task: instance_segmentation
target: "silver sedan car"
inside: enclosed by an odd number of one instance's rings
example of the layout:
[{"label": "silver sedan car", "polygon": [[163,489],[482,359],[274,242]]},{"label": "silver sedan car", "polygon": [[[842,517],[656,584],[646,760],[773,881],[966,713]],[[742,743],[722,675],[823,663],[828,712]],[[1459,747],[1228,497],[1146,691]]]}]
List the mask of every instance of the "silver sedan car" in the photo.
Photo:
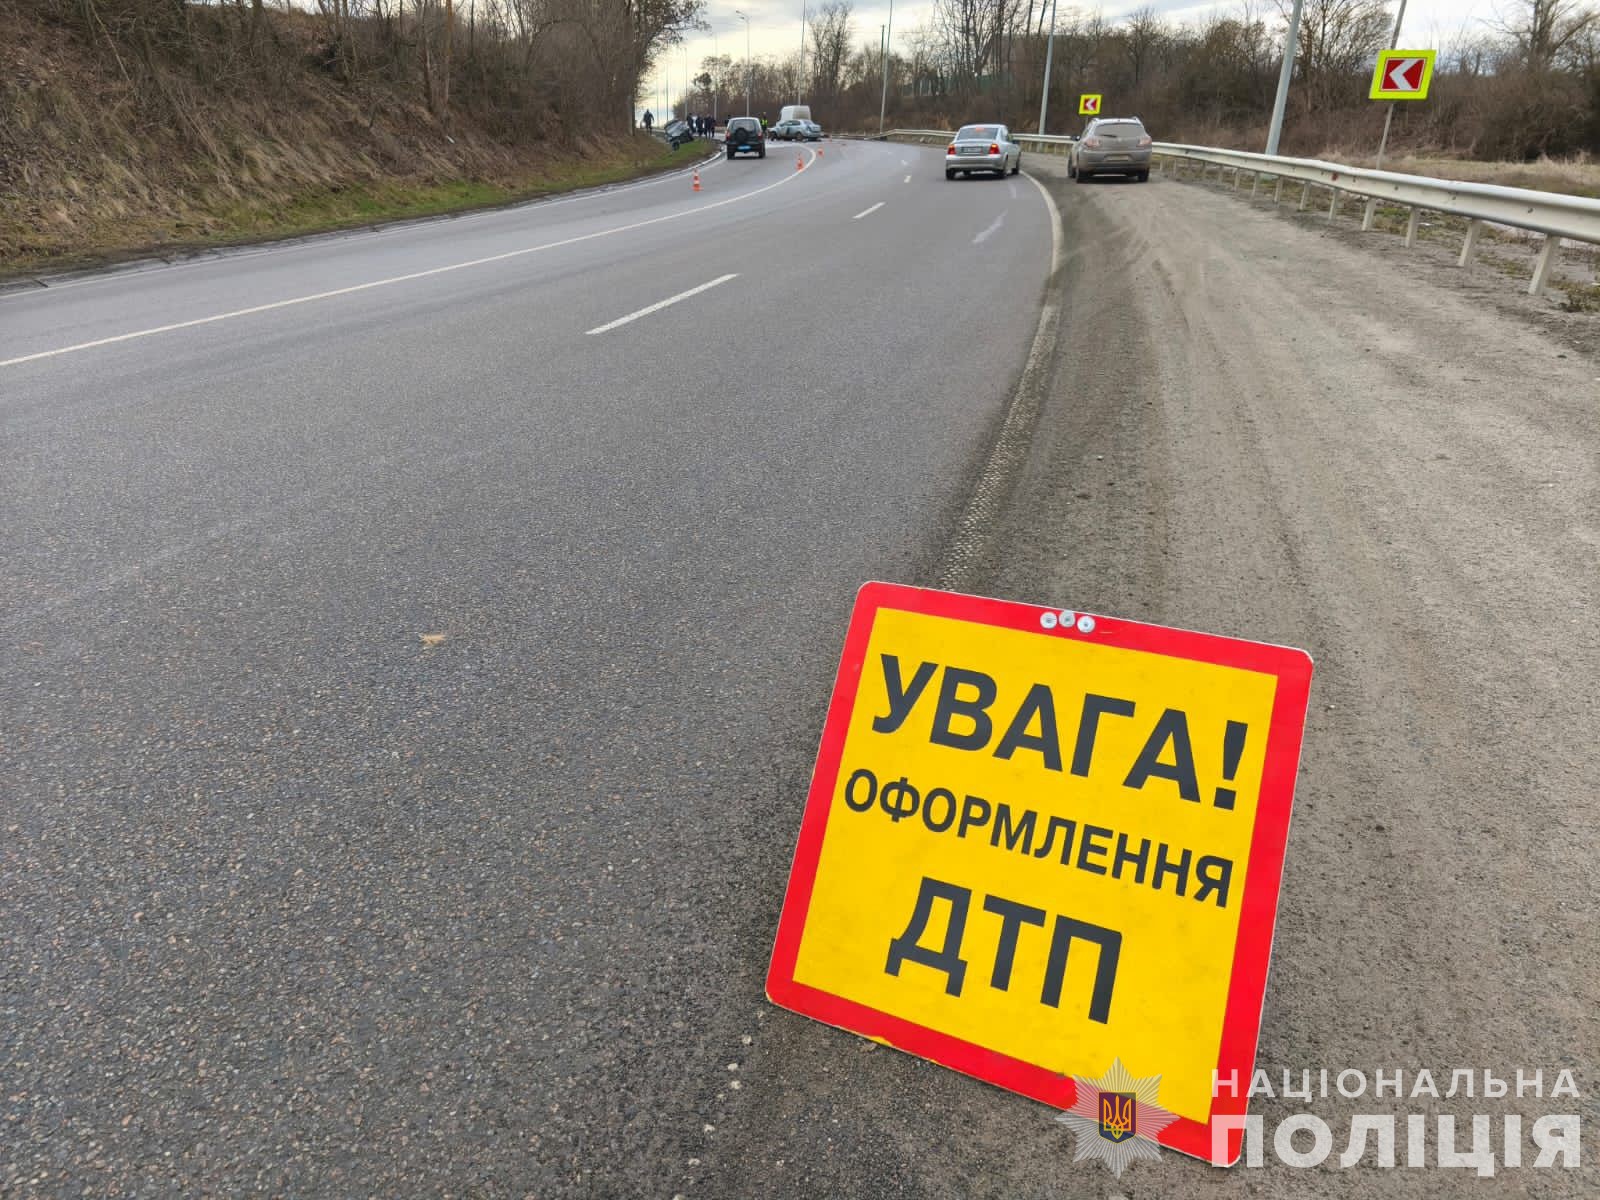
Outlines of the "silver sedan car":
[{"label": "silver sedan car", "polygon": [[999,124],[963,125],[947,148],[945,163],[945,176],[948,181],[959,173],[968,175],[980,171],[1002,175],[1019,173],[1021,160],[1021,147],[1013,141],[1007,127]]}]

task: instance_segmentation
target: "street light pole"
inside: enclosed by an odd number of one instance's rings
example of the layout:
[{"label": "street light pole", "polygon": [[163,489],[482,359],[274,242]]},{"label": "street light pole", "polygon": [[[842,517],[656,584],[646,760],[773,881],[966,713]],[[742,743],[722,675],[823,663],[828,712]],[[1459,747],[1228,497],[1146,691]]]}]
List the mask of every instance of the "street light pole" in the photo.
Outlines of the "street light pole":
[{"label": "street light pole", "polygon": [[893,0],[890,0],[887,23],[885,27],[883,43],[882,66],[883,71],[882,92],[880,100],[880,113],[879,136],[883,134],[884,119],[886,108],[887,84],[888,80],[887,69],[887,54],[892,37],[892,22]]},{"label": "street light pole", "polygon": [[802,0],[802,28],[800,44],[800,65],[797,80],[796,105],[801,103],[804,78],[804,65],[806,34],[807,14],[805,0]]},{"label": "street light pole", "polygon": [[1265,153],[1269,155],[1277,155],[1286,109],[1287,97],[1298,47],[1298,34],[1304,0],[1295,0],[1287,32],[1283,59]]},{"label": "street light pole", "polygon": [[746,117],[751,114],[751,90],[750,25],[748,16],[739,10],[735,10],[736,15],[745,22],[747,37],[746,76],[747,84],[747,94]]},{"label": "street light pole", "polygon": [[1047,42],[1047,54],[1044,71],[1043,93],[1041,99],[1038,133],[1041,137],[1045,134],[1047,108],[1050,88],[1053,56],[1053,43],[1056,20],[1056,2],[1052,0],[1050,30]]},{"label": "street light pole", "polygon": [[[1375,164],[1375,169],[1381,170],[1389,136],[1392,119],[1395,109],[1395,102],[1391,101],[1388,107],[1382,136]],[[1391,40],[1390,49],[1398,49],[1400,32],[1406,6],[1406,0],[1401,0],[1399,7],[1395,28]]]}]

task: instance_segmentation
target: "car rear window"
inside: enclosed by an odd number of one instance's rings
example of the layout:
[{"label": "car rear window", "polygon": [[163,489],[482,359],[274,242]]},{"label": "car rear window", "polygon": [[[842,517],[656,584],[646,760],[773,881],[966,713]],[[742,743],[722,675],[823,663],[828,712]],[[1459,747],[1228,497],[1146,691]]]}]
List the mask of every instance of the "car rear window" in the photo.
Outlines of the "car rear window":
[{"label": "car rear window", "polygon": [[1119,137],[1136,137],[1143,136],[1145,132],[1144,126],[1137,122],[1107,122],[1096,127],[1095,133]]},{"label": "car rear window", "polygon": [[968,126],[959,130],[956,136],[956,140],[993,140],[998,137],[999,127],[995,126]]}]

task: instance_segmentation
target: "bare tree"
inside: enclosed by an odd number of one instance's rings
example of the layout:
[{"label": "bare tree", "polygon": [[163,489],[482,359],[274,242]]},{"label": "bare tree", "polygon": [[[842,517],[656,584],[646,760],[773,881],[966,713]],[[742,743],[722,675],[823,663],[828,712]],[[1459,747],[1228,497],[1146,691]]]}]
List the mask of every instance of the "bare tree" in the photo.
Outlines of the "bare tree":
[{"label": "bare tree", "polygon": [[1560,64],[1569,51],[1581,46],[1585,34],[1594,27],[1600,12],[1579,0],[1519,0],[1510,15],[1500,15],[1492,24],[1511,41],[1521,65],[1533,72],[1547,71]]},{"label": "bare tree", "polygon": [[839,95],[843,81],[842,76],[852,35],[852,0],[829,0],[811,12],[809,35],[812,44],[811,63],[814,94],[831,104]]},{"label": "bare tree", "polygon": [[[1298,92],[1301,105],[1307,111],[1320,110],[1351,101],[1360,94],[1366,67],[1386,43],[1393,26],[1387,0],[1304,0],[1297,51],[1300,82]],[[1279,11],[1287,22],[1293,0],[1278,0]]]}]

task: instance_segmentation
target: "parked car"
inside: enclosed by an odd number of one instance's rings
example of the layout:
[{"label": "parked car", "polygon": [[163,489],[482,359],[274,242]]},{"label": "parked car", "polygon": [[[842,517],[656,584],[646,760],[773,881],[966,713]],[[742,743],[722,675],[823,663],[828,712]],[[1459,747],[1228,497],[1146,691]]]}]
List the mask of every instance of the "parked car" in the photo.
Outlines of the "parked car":
[{"label": "parked car", "polygon": [[814,121],[806,120],[802,122],[803,127],[802,140],[809,141],[820,141],[823,137],[822,127]]},{"label": "parked car", "polygon": [[764,158],[766,152],[765,139],[760,119],[748,116],[730,118],[727,122],[725,141],[725,154],[729,160],[741,153],[753,153],[759,158]]},{"label": "parked car", "polygon": [[1008,173],[1014,175],[1020,170],[1021,146],[1012,141],[1008,127],[998,124],[963,125],[948,146],[945,165],[945,176],[948,181],[958,174],[970,175],[978,171],[991,172],[1002,176]]},{"label": "parked car", "polygon": [[1139,182],[1148,181],[1153,142],[1139,118],[1097,118],[1090,121],[1077,141],[1069,148],[1067,170],[1069,176],[1081,183],[1096,175],[1107,174],[1131,175]]},{"label": "parked car", "polygon": [[795,118],[791,118],[778,122],[769,129],[768,135],[771,139],[784,141],[801,140],[804,136],[804,128],[808,122]]}]

